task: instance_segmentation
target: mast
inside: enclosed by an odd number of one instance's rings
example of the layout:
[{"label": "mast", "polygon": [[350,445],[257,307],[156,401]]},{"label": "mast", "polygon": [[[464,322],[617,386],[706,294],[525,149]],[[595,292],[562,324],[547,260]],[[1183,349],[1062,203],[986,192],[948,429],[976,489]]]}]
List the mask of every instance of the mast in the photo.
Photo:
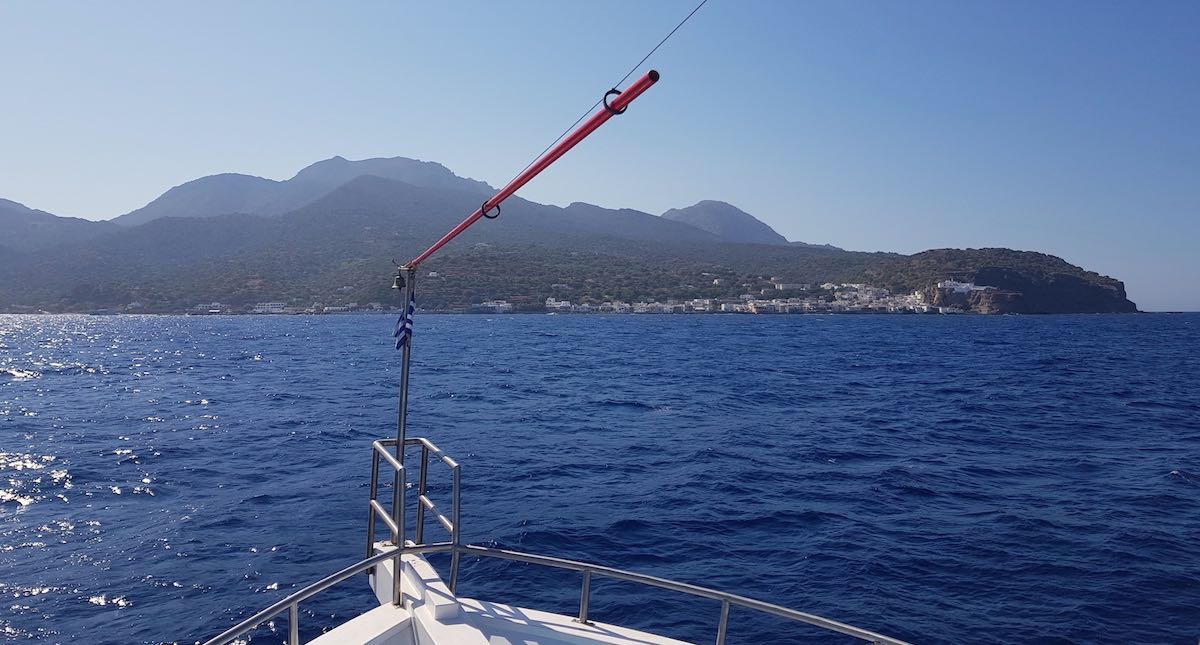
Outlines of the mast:
[{"label": "mast", "polygon": [[415,313],[415,269],[408,266],[398,267],[393,287],[401,291],[403,312],[394,334],[397,338],[397,345],[402,350],[401,372],[398,407],[396,457],[403,464],[407,420],[413,317]]}]

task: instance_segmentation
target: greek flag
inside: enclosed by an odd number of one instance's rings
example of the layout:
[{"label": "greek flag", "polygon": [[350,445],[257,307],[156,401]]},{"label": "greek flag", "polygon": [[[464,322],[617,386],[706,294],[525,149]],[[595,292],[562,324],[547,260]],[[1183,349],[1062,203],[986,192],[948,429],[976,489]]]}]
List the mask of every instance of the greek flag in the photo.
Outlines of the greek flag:
[{"label": "greek flag", "polygon": [[413,326],[413,318],[415,310],[415,292],[411,297],[406,309],[397,322],[393,335],[396,339],[396,349],[399,350],[411,341]]}]

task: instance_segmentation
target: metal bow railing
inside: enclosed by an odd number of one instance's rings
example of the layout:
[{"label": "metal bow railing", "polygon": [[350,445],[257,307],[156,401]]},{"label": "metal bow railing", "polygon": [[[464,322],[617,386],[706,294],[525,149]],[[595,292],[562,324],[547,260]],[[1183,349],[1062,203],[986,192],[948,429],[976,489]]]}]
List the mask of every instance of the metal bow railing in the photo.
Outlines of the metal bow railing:
[{"label": "metal bow railing", "polygon": [[[691,584],[605,566],[550,556],[532,554],[496,548],[462,544],[460,538],[460,466],[425,438],[405,439],[405,447],[420,446],[421,452],[414,542],[405,541],[405,471],[402,450],[399,458],[390,451],[397,445],[397,440],[380,440],[372,443],[372,476],[366,559],[291,594],[240,622],[209,641],[204,645],[230,645],[246,633],[286,612],[288,616],[288,645],[299,645],[299,604],[357,574],[373,571],[377,565],[390,559],[394,561],[392,603],[402,605],[402,557],[448,552],[451,557],[450,591],[455,593],[462,555],[500,559],[578,572],[582,574],[578,622],[590,626],[589,613],[592,577],[596,576],[636,583],[718,601],[720,612],[715,643],[725,645],[731,607],[740,607],[807,624],[879,645],[909,645],[903,641],[821,616],[742,596]],[[450,468],[452,481],[452,504],[450,517],[446,516],[428,496],[428,474],[431,456]],[[378,500],[380,459],[394,470],[392,508],[386,509]],[[447,542],[424,543],[427,514],[431,514],[450,536]],[[392,547],[375,554],[376,520],[383,521],[390,531]]]},{"label": "metal bow railing", "polygon": [[[460,465],[430,441],[421,437],[405,438],[403,451],[398,452],[400,459],[392,454],[398,442],[394,439],[373,441],[368,526],[367,530],[366,555],[369,559],[374,554],[377,528],[376,521],[381,519],[391,532],[391,544],[406,545],[406,526],[404,509],[406,505],[407,483],[405,467],[401,460],[409,447],[420,446],[415,536],[415,544],[425,544],[425,535],[427,512],[433,516],[449,535],[451,545],[461,545],[459,528],[460,508]],[[451,470],[451,514],[448,518],[428,496],[428,475],[431,455]],[[393,469],[393,492],[390,512],[379,502],[379,472],[381,459]],[[453,593],[457,583],[460,554],[456,549],[452,552],[450,589]],[[396,575],[394,580],[393,604],[401,604],[401,576]],[[400,571],[400,556],[396,555],[396,571]]]}]

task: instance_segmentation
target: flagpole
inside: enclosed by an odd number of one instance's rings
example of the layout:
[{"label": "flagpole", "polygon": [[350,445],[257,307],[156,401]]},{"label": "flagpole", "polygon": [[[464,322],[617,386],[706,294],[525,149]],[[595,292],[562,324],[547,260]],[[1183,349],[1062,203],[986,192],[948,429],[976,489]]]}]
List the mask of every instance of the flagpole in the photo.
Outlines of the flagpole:
[{"label": "flagpole", "polygon": [[[397,271],[397,278],[402,282],[403,292],[402,305],[403,309],[402,320],[407,319],[409,327],[406,337],[403,337],[401,374],[399,390],[396,455],[398,462],[404,463],[404,447],[406,435],[410,365],[412,341],[412,318],[415,308],[414,300],[415,286],[415,269],[410,266],[402,266]],[[396,285],[398,289],[402,285]]]}]

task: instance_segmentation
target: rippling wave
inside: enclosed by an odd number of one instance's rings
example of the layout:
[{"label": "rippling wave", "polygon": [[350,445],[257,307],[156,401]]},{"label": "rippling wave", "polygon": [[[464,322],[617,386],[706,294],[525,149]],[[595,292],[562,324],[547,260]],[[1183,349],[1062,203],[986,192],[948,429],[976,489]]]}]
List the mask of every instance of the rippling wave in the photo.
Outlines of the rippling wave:
[{"label": "rippling wave", "polygon": [[[1200,613],[1200,315],[1043,317],[747,316],[420,316],[417,323],[411,433],[430,437],[463,464],[465,539],[474,542],[588,560],[711,586],[822,614],[921,643],[1194,642]],[[397,364],[388,317],[172,317],[0,316],[0,596],[0,639],[17,642],[159,643],[195,641],[362,556],[370,439],[393,434]],[[592,615],[700,642],[712,641],[719,608],[714,604],[608,581],[593,582]],[[466,594],[567,612],[577,610],[579,576],[509,562],[467,559],[461,585]],[[829,635],[734,610],[730,643],[825,642]],[[341,587],[304,608],[303,629],[311,634],[373,602],[364,582]],[[267,626],[252,640],[279,642],[278,626]]]}]

